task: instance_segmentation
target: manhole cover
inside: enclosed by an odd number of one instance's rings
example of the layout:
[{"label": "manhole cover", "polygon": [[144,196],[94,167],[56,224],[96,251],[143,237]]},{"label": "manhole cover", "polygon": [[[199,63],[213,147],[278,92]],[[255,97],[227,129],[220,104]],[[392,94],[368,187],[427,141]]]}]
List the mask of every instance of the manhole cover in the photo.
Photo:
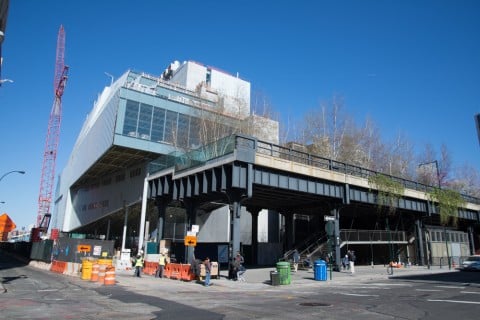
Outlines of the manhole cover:
[{"label": "manhole cover", "polygon": [[320,306],[330,306],[330,304],[317,302],[306,302],[304,303],[300,303],[300,306],[307,306],[311,307]]}]

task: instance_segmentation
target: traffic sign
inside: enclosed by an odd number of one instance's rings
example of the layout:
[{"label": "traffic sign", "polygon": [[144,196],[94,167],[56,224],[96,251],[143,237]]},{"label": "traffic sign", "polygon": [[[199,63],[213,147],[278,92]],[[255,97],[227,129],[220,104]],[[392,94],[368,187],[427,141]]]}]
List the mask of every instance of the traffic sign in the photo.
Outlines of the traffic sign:
[{"label": "traffic sign", "polygon": [[324,217],[324,221],[334,221],[335,219],[335,217],[333,216],[329,216],[325,215]]},{"label": "traffic sign", "polygon": [[188,235],[184,237],[184,245],[187,246],[196,246],[197,241],[197,237],[196,236]]}]

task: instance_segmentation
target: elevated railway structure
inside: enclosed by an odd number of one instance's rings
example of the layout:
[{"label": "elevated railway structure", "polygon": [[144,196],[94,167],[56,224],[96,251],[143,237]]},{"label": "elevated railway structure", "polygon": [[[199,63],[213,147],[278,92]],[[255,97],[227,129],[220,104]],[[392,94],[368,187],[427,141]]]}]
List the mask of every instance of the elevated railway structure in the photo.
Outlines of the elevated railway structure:
[{"label": "elevated railway structure", "polygon": [[[433,187],[395,177],[389,177],[405,187],[404,193],[395,204],[394,214],[387,215],[378,210],[377,199],[378,191],[368,183],[369,176],[379,174],[373,171],[258,140],[249,136],[233,135],[178,157],[174,166],[165,165],[163,170],[158,171],[145,178],[140,225],[144,225],[147,199],[155,199],[159,214],[159,225],[163,225],[166,207],[173,201],[179,201],[186,207],[189,226],[194,225],[197,209],[220,204],[229,205],[231,218],[230,254],[240,250],[240,225],[241,207],[245,207],[252,216],[252,234],[256,235],[258,214],[262,208],[279,212],[284,218],[284,236],[285,252],[294,247],[307,246],[307,239],[312,235],[321,238],[321,234],[328,234],[328,245],[334,261],[339,264],[341,255],[345,248],[354,248],[362,253],[362,262],[373,262],[370,252],[374,245],[384,245],[398,257],[401,253],[408,260],[414,261],[420,265],[430,263],[433,249],[430,242],[434,240],[430,232],[441,228],[438,211],[428,196]],[[464,195],[466,205],[458,210],[458,226],[448,228],[452,233],[449,239],[436,239],[439,243],[443,240],[465,244],[469,252],[474,252],[478,236],[475,226],[479,223],[480,200]],[[257,262],[257,238],[252,236],[252,263]],[[140,229],[140,245],[141,249],[143,236]],[[303,243],[299,242],[299,234],[303,234]],[[306,220],[303,225],[297,221]]]}]

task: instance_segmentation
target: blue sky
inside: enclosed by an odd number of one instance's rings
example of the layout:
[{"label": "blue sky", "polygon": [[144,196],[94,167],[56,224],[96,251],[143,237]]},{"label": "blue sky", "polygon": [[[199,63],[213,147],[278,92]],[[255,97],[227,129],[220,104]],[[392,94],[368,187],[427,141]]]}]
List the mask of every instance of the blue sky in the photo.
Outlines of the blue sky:
[{"label": "blue sky", "polygon": [[14,174],[6,176],[0,183],[0,212],[6,212],[20,228],[36,221],[41,170],[48,119],[53,100],[53,83],[56,40],[59,27],[62,23],[66,33],[65,63],[71,67],[64,96],[62,124],[56,170],[57,174],[64,167],[83,122],[98,94],[111,81],[105,72],[117,77],[130,69],[158,75],[174,60],[192,60],[217,67],[251,82],[253,91],[259,91],[268,98],[273,108],[284,119],[290,117],[299,118],[335,95],[343,96],[346,110],[360,123],[369,116],[378,124],[385,139],[391,139],[399,133],[406,135],[419,148],[429,142],[438,150],[441,144],[447,144],[456,166],[468,163],[479,169],[480,152],[473,117],[480,109],[480,0],[432,1],[347,0],[317,1],[223,1],[203,0],[141,1],[111,0],[55,1],[11,0],[3,51],[2,77],[15,80],[0,87],[0,107],[2,111],[2,128],[0,174],[13,170],[26,170],[26,175]]}]

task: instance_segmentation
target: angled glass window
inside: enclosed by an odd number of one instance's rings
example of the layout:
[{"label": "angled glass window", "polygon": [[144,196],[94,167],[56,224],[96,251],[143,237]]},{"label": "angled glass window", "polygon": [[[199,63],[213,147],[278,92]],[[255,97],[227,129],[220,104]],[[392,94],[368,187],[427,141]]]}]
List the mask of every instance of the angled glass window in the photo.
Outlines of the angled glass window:
[{"label": "angled glass window", "polygon": [[165,109],[159,108],[154,108],[153,112],[153,116],[151,137],[152,141],[160,142],[164,140],[165,115],[166,114]]},{"label": "angled glass window", "polygon": [[131,100],[127,100],[126,105],[125,117],[123,130],[123,134],[128,136],[137,137],[138,135],[137,124],[138,126],[139,104],[139,103]]},{"label": "angled glass window", "polygon": [[172,144],[176,144],[175,137],[176,139],[177,127],[177,120],[178,114],[179,113],[168,110],[167,111],[166,115],[165,128],[164,141]]},{"label": "angled glass window", "polygon": [[138,124],[138,128],[139,138],[147,140],[151,139],[152,114],[153,110],[153,106],[145,104],[141,104],[140,107],[139,119]]},{"label": "angled glass window", "polygon": [[190,121],[190,117],[187,115],[183,114],[179,114],[178,116],[178,120],[177,141],[177,145],[180,147],[187,147],[188,145],[189,129]]}]

